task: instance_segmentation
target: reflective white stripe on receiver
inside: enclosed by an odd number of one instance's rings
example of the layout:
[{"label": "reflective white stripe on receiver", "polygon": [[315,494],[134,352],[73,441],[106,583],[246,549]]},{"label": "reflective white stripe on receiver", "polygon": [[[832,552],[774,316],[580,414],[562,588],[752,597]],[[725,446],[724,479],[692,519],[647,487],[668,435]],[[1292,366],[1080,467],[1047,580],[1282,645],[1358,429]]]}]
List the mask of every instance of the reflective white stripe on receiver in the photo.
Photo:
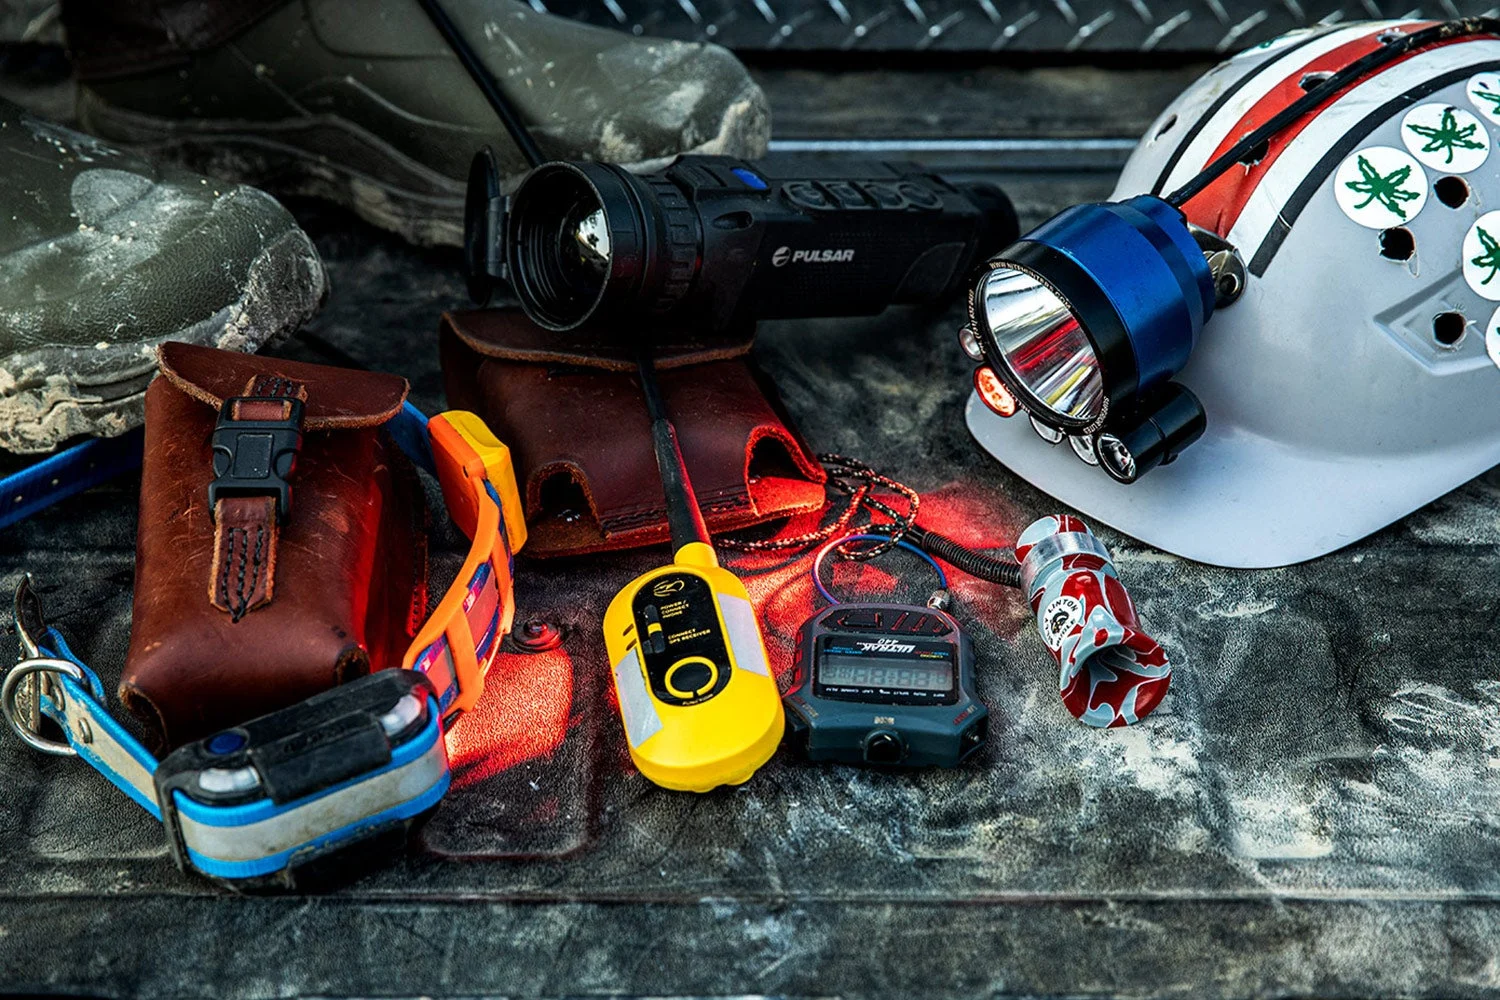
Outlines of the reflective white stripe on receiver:
[{"label": "reflective white stripe on receiver", "polygon": [[728,639],[737,668],[769,677],[771,674],[753,607],[750,602],[732,595],[720,593],[719,598]]},{"label": "reflective white stripe on receiver", "polygon": [[1163,194],[1172,192],[1193,177],[1206,166],[1213,154],[1247,113],[1263,98],[1288,78],[1299,75],[1309,64],[1343,45],[1400,23],[1396,21],[1366,23],[1330,32],[1288,53],[1282,58],[1270,58],[1213,117],[1197,134],[1180,157],[1161,190]]},{"label": "reflective white stripe on receiver", "polygon": [[620,709],[631,747],[639,747],[663,728],[663,723],[653,704],[653,700],[647,688],[637,648],[633,646],[613,668]]},{"label": "reflective white stripe on receiver", "polygon": [[179,812],[179,819],[184,845],[206,858],[222,862],[254,861],[293,849],[421,796],[445,776],[447,769],[446,746],[439,738],[426,753],[405,765],[287,811],[247,825],[215,826],[200,823]]},{"label": "reflective white stripe on receiver", "polygon": [[1349,129],[1377,108],[1427,80],[1457,69],[1500,61],[1500,41],[1477,41],[1454,44],[1420,54],[1366,80],[1315,117],[1282,151],[1258,183],[1227,237],[1248,256],[1253,255],[1273,226],[1290,196],[1323,156],[1345,136]]}]

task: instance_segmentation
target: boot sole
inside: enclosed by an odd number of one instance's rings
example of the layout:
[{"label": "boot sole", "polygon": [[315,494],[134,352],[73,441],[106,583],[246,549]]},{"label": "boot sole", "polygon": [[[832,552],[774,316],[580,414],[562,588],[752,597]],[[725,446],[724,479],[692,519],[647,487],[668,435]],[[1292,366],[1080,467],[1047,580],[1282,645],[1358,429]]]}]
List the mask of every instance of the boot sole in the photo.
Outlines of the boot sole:
[{"label": "boot sole", "polygon": [[[462,246],[465,184],[417,163],[379,137],[336,115],[322,115],[289,121],[257,122],[204,119],[168,119],[123,109],[81,89],[78,100],[78,116],[86,130],[208,175],[229,179],[285,195],[312,196],[344,206],[368,222],[420,246]],[[683,153],[710,155],[764,145],[767,136],[764,105],[755,98],[753,84],[727,106],[715,137]],[[679,154],[623,164],[630,171],[649,171],[666,165]],[[371,163],[375,170],[356,170],[350,163]],[[313,149],[338,150],[338,156],[315,153]],[[518,175],[506,179],[507,188],[520,180]]]},{"label": "boot sole", "polygon": [[323,265],[308,236],[293,228],[265,247],[250,265],[242,298],[191,326],[152,340],[84,347],[51,347],[11,355],[0,363],[0,448],[22,454],[49,452],[68,439],[83,435],[111,438],[143,423],[145,390],[156,373],[156,347],[164,341],[179,341],[247,353],[284,341],[319,308],[328,288]]}]

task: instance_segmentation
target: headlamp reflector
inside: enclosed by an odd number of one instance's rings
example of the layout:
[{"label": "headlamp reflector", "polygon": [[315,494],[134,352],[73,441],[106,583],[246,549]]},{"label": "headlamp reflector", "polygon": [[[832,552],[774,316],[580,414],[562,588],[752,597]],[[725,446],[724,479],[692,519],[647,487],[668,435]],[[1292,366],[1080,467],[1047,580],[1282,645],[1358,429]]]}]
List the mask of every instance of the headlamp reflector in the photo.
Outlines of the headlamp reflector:
[{"label": "headlamp reflector", "polygon": [[1028,396],[1043,419],[1054,419],[1067,426],[1085,426],[1098,416],[1104,404],[1104,386],[1098,356],[1069,304],[1031,273],[1001,264],[983,276],[978,293],[978,302],[997,352],[990,362],[1005,369],[1009,383]]}]

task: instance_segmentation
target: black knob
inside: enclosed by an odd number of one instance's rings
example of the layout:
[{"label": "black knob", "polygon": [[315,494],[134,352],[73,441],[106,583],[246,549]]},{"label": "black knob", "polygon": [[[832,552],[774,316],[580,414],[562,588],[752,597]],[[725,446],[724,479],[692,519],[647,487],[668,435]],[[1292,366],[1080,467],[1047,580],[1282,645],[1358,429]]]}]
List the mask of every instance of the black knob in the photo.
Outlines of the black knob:
[{"label": "black knob", "polygon": [[897,734],[886,731],[877,731],[870,734],[865,741],[864,753],[866,762],[877,764],[897,764],[905,757],[905,745]]}]

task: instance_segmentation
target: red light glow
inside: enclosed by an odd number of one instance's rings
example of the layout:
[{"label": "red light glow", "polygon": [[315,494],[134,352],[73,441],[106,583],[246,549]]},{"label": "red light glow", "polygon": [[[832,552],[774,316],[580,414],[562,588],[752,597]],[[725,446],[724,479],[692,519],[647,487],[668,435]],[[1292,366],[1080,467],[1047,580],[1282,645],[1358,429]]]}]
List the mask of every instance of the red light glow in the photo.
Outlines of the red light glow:
[{"label": "red light glow", "polygon": [[974,385],[980,399],[994,412],[1002,417],[1012,417],[1018,410],[1017,401],[988,365],[977,367],[974,373]]},{"label": "red light glow", "polygon": [[552,754],[562,743],[568,732],[573,698],[573,662],[563,647],[542,654],[498,654],[487,675],[484,695],[447,736],[448,748],[455,775],[455,787],[472,784],[521,763]]}]

